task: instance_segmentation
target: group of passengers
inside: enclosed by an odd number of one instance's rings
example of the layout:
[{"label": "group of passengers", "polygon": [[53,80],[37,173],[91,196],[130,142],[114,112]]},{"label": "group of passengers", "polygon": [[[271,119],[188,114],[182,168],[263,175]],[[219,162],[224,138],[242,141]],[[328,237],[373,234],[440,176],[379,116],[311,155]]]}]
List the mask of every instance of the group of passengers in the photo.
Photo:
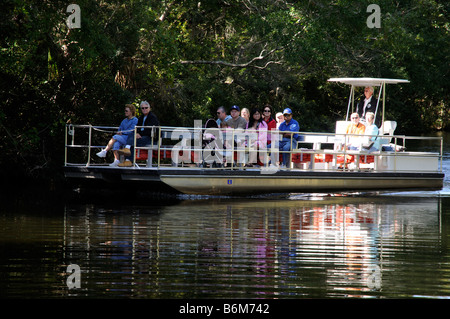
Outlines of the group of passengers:
[{"label": "group of passengers", "polygon": [[[356,112],[352,113],[350,118],[351,122],[348,126],[345,133],[350,134],[349,138],[349,142],[346,147],[350,150],[360,150],[362,148],[371,152],[378,151],[380,148],[381,139],[376,136],[380,134],[378,128],[381,123],[380,117],[376,117],[377,107],[377,101],[373,94],[373,87],[365,87],[364,92],[364,98],[362,98],[357,105]],[[367,139],[358,138],[356,135],[363,135],[367,137]]]},{"label": "group of passengers", "polygon": [[[130,167],[134,158],[134,152],[131,152],[131,148],[136,138],[136,146],[141,147],[157,142],[158,134],[154,134],[153,130],[160,125],[156,115],[152,113],[150,103],[146,101],[142,101],[140,104],[141,114],[138,119],[135,117],[136,109],[133,104],[127,104],[125,107],[125,114],[126,118],[122,121],[117,132],[110,140],[105,148],[96,154],[99,157],[105,158],[109,150],[113,151],[115,160],[109,166]],[[125,161],[120,164],[120,154],[125,155]],[[135,126],[139,126],[136,132],[136,137],[134,136]]]},{"label": "group of passengers", "polygon": [[[239,106],[233,105],[230,110],[230,115],[227,115],[224,107],[222,106],[217,109],[217,127],[256,131],[258,134],[258,138],[252,146],[257,149],[265,149],[271,146],[271,135],[266,131],[277,130],[287,133],[282,133],[282,138],[279,142],[279,148],[282,153],[282,159],[281,166],[285,167],[289,159],[289,152],[293,147],[295,142],[301,140],[301,136],[297,133],[300,129],[299,123],[293,118],[292,109],[286,108],[282,113],[278,113],[273,118],[273,108],[269,105],[265,105],[262,109],[255,108],[250,111],[247,109],[240,110]],[[256,154],[252,153],[247,166],[252,166],[252,163],[256,162],[255,158]],[[246,115],[248,113],[248,119]]]},{"label": "group of passengers", "polygon": [[[230,110],[230,115],[227,115],[225,108],[221,105],[217,110],[217,121],[208,120],[208,127],[231,129],[253,130],[258,133],[258,139],[253,146],[260,149],[270,148],[271,136],[267,131],[276,130],[280,131],[279,149],[282,154],[281,167],[285,167],[289,160],[289,152],[294,148],[297,141],[301,141],[303,137],[299,135],[300,125],[293,117],[292,110],[287,108],[273,116],[273,110],[270,105],[266,105],[261,109],[255,108],[250,111],[245,108],[241,111],[238,105],[233,105]],[[144,100],[140,103],[141,115],[136,119],[136,108],[131,104],[125,105],[125,119],[121,122],[118,132],[111,138],[106,147],[95,155],[104,158],[109,150],[113,151],[115,160],[110,166],[128,167],[132,166],[134,153],[131,148],[136,140],[136,146],[140,147],[152,144],[156,144],[158,136],[154,130],[160,125],[156,116],[152,113],[150,104]],[[376,108],[376,100],[373,96],[373,88],[367,87],[364,92],[365,98],[358,103],[356,112],[351,115],[351,124],[347,126],[346,134],[357,134],[369,136],[369,145],[364,146],[371,152],[379,150],[380,142],[377,138],[378,132],[379,119],[374,123]],[[347,148],[351,150],[357,150],[361,149],[361,143],[357,144],[350,139]],[[120,164],[120,154],[125,155],[125,161]],[[135,137],[135,126],[138,126]],[[366,124],[361,123],[361,118]],[[214,122],[214,126],[209,125]],[[250,159],[250,163],[255,161]]]}]

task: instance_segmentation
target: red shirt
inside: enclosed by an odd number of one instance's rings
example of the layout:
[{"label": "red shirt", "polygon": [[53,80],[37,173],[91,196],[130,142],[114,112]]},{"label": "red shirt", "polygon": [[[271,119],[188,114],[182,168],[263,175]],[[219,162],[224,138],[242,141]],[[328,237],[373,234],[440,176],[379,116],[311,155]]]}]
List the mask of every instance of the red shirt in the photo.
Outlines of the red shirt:
[{"label": "red shirt", "polygon": [[[269,132],[271,129],[276,130],[276,124],[277,124],[275,120],[271,117],[270,116],[269,120],[264,119],[264,120],[267,124]],[[271,134],[267,134],[267,144],[269,145],[271,142]]]},{"label": "red shirt", "polygon": [[276,123],[275,119],[271,118],[269,118],[269,120],[264,119],[264,120],[267,124],[268,128],[268,130],[276,129]]}]

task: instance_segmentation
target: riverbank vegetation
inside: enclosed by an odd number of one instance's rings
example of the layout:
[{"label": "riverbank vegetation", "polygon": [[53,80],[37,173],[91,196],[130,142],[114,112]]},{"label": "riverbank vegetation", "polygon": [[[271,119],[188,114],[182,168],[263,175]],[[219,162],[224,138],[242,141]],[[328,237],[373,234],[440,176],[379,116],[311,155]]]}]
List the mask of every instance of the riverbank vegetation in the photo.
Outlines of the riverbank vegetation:
[{"label": "riverbank vegetation", "polygon": [[412,83],[388,87],[388,117],[398,121],[398,132],[419,134],[437,130],[448,130],[450,113],[446,107],[449,96],[449,2],[433,0],[378,0],[377,4],[381,11],[380,28],[368,28],[367,20],[373,12],[367,12],[368,6],[375,1],[328,1],[322,0],[300,1],[269,0],[161,1],[76,0],[80,10],[80,28],[69,29],[66,23],[68,1],[55,0],[4,0],[2,4],[0,23],[0,79],[0,138],[1,161],[5,170],[24,172],[29,175],[52,174],[62,165],[64,155],[64,127],[66,123],[105,125],[118,125],[123,118],[123,105],[149,99],[162,125],[178,125],[193,126],[193,119],[206,119],[214,116],[218,106],[230,107],[235,104],[249,108],[269,103],[278,111],[289,105],[304,131],[333,131],[335,121],[345,117],[349,87],[326,83],[329,77],[379,77],[408,79]]}]

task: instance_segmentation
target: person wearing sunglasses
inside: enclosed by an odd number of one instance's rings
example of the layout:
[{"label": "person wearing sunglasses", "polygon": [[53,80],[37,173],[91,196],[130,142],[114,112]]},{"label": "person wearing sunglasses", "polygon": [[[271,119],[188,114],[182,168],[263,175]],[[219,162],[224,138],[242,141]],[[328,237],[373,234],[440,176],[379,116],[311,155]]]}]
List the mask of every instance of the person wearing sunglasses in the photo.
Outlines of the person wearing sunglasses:
[{"label": "person wearing sunglasses", "polygon": [[300,128],[299,124],[293,117],[292,111],[289,107],[283,110],[284,121],[279,125],[279,130],[282,136],[282,138],[279,143],[279,148],[282,153],[282,167],[286,167],[288,163],[290,158],[290,154],[285,152],[289,152],[293,147],[296,141],[302,140],[302,137],[297,133],[292,132],[299,132]]},{"label": "person wearing sunglasses", "polygon": [[356,112],[351,114],[351,123],[348,125],[345,133],[350,135],[347,138],[349,142],[348,144],[347,142],[347,149],[352,150],[360,150],[361,148],[362,141],[361,137],[354,135],[364,135],[366,126],[360,122],[360,118],[359,114]]},{"label": "person wearing sunglasses", "polygon": [[217,110],[216,115],[217,113],[217,118],[216,122],[219,128],[220,127],[222,123],[227,121],[227,120],[231,119],[231,116],[226,114],[225,108],[222,106],[220,106]]},{"label": "person wearing sunglasses", "polygon": [[[151,107],[149,101],[142,101],[140,104],[141,114],[137,121],[136,146],[141,147],[149,145],[153,143],[155,145],[157,144],[159,135],[158,129],[154,128],[160,126],[159,121],[155,114],[151,112]],[[132,134],[128,137],[127,144],[121,151],[126,157],[124,162],[119,164],[118,166],[123,167],[131,167],[134,157],[134,152],[131,151],[132,146],[134,145],[134,134]],[[143,126],[145,127],[138,127]]]},{"label": "person wearing sunglasses", "polygon": [[276,129],[276,121],[273,117],[273,110],[271,106],[267,104],[267,105],[264,106],[262,116],[268,127],[268,130]]},{"label": "person wearing sunglasses", "polygon": [[127,104],[124,111],[126,117],[121,123],[118,131],[110,140],[105,148],[96,154],[98,157],[105,158],[109,150],[113,150],[115,161],[109,165],[114,167],[118,166],[120,162],[119,159],[119,150],[128,142],[128,137],[133,135],[134,129],[138,122],[138,120],[135,116],[136,108],[131,104]]},{"label": "person wearing sunglasses", "polygon": [[[273,111],[272,107],[268,104],[264,106],[262,115],[263,119],[267,125],[268,130],[276,130],[277,126],[277,122],[276,121],[273,117]],[[270,145],[271,143],[271,137],[270,132],[267,136],[267,145]]]}]

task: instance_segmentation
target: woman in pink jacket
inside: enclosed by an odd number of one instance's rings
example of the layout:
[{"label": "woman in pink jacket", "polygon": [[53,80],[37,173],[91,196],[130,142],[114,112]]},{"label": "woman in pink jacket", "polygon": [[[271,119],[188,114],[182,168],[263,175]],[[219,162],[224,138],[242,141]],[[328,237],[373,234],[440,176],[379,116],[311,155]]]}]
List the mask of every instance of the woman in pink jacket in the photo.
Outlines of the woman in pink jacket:
[{"label": "woman in pink jacket", "polygon": [[[267,137],[268,125],[264,120],[261,111],[256,108],[251,110],[250,115],[249,121],[246,127],[247,132],[251,133],[256,132],[257,134],[257,140],[250,139],[250,146],[253,151],[249,151],[249,164],[246,166],[252,166],[252,163],[257,163],[256,150],[259,150],[259,154],[267,154],[266,149],[267,151]],[[264,157],[259,160],[264,163],[266,161],[262,159],[267,156],[262,156]]]}]

